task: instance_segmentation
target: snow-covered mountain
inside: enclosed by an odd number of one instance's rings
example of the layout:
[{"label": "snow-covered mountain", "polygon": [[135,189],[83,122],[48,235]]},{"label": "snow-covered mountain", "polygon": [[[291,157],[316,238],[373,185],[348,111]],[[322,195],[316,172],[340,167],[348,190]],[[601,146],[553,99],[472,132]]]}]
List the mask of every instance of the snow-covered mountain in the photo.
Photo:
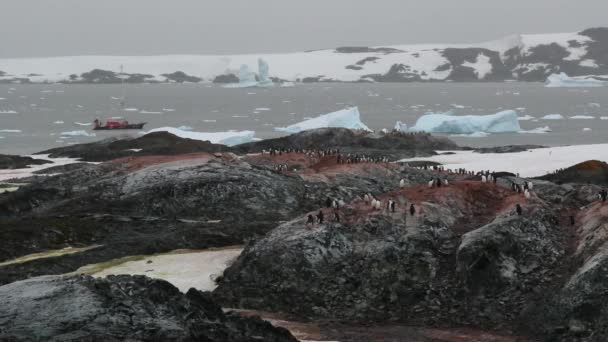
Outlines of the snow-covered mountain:
[{"label": "snow-covered mountain", "polygon": [[516,35],[489,42],[477,44],[458,44],[400,45],[381,47],[342,47],[334,49],[282,54],[259,54],[225,56],[205,55],[123,56],[83,56],[40,58],[0,59],[0,82],[37,82],[114,83],[121,82],[117,72],[122,64],[129,75],[127,81],[132,83],[151,82],[206,82],[227,83],[236,82],[240,67],[244,64],[254,69],[260,57],[268,62],[272,80],[308,82],[333,81],[354,82],[365,81],[388,82],[437,81],[544,81],[550,74],[564,72],[571,76],[596,75],[608,75],[608,28],[594,28],[575,33]]}]

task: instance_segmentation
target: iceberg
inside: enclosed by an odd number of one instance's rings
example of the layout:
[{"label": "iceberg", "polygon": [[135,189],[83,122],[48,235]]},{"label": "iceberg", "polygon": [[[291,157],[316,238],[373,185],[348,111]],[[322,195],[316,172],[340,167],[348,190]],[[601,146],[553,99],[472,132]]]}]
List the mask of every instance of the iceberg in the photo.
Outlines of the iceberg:
[{"label": "iceberg", "polygon": [[269,77],[269,66],[267,62],[260,57],[258,60],[258,76],[259,82],[256,78],[256,74],[254,72],[250,71],[249,66],[245,64],[241,65],[239,72],[239,83],[233,84],[228,84],[223,87],[228,88],[240,88],[263,87],[269,87],[274,86],[273,81]]},{"label": "iceberg", "polygon": [[477,115],[455,116],[450,113],[428,113],[420,117],[410,131],[423,131],[433,133],[464,134],[479,134],[479,132],[490,133],[517,132],[521,131],[516,111],[508,110],[490,115]]},{"label": "iceberg", "polygon": [[592,79],[577,79],[569,77],[567,74],[562,72],[558,74],[553,74],[548,77],[545,82],[546,87],[600,87],[607,86],[608,82]]},{"label": "iceberg", "polygon": [[335,127],[371,131],[366,125],[361,122],[358,107],[352,107],[316,117],[285,127],[276,127],[273,129],[280,132],[284,132],[292,134],[307,130],[320,128]]},{"label": "iceberg", "polygon": [[540,119],[547,120],[560,120],[565,119],[563,118],[565,117],[560,114],[549,114],[544,116]]},{"label": "iceberg", "polygon": [[406,124],[400,121],[397,121],[394,127],[394,131],[405,133],[408,132]]},{"label": "iceberg", "polygon": [[272,81],[269,77],[269,66],[267,62],[261,58],[259,58],[258,61],[258,65],[259,79],[258,86],[265,87],[272,86],[274,85]]},{"label": "iceberg", "polygon": [[156,128],[142,134],[145,134],[143,135],[155,132],[167,132],[182,138],[186,138],[195,140],[208,141],[215,144],[221,144],[229,146],[237,145],[254,141],[255,131],[239,131],[217,132],[202,132],[188,131],[173,127],[162,127],[160,128]]}]

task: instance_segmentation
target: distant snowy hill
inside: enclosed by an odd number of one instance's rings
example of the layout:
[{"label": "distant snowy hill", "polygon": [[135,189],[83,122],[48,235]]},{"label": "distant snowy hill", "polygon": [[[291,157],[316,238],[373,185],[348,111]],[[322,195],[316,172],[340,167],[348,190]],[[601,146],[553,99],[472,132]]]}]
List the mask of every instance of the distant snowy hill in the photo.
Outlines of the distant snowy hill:
[{"label": "distant snowy hill", "polygon": [[117,83],[122,80],[117,72],[122,64],[127,72],[126,80],[131,83],[154,82],[205,82],[228,83],[237,82],[240,67],[244,64],[254,69],[260,57],[268,63],[273,81],[312,82],[332,81],[355,82],[367,81],[386,82],[442,81],[544,81],[550,74],[564,72],[571,76],[581,76],[608,75],[608,28],[592,28],[577,33],[517,35],[486,43],[450,45],[401,45],[381,47],[343,47],[335,49],[283,54],[260,54],[224,56],[196,55],[134,56],[85,56],[15,59],[0,59],[0,83],[55,82],[84,83]]}]

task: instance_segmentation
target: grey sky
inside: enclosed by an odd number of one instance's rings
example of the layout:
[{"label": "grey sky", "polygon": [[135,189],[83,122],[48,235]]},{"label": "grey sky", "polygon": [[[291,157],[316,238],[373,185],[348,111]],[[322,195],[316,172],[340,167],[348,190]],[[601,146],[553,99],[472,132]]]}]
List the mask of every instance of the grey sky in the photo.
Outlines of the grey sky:
[{"label": "grey sky", "polygon": [[0,58],[94,54],[131,55],[162,54],[226,54],[260,52],[285,52],[353,45],[361,46],[437,42],[441,43],[486,41],[515,33],[571,32],[594,26],[608,26],[608,0],[603,0],[0,0]]}]

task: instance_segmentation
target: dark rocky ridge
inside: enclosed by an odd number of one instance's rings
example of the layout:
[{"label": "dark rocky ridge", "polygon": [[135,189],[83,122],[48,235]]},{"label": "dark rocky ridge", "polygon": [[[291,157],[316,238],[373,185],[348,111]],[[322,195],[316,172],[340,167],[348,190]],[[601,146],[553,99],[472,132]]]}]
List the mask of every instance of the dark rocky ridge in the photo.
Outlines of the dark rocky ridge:
[{"label": "dark rocky ridge", "polygon": [[47,276],[23,281],[0,287],[0,341],[30,341],[34,340],[57,341],[210,341],[223,342],[227,341],[242,342],[255,340],[277,342],[293,342],[297,341],[287,330],[275,327],[259,318],[246,318],[222,311],[209,294],[192,289],[184,295],[172,285],[164,281],[151,279],[141,276],[111,276],[105,279],[96,279],[89,277],[59,277]]},{"label": "dark rocky ridge", "polygon": [[[83,161],[95,162],[108,160],[131,156],[158,155],[167,155],[206,152],[212,153],[230,151],[230,148],[223,145],[213,144],[207,141],[194,140],[181,138],[167,132],[153,132],[137,138],[112,138],[96,142],[56,148],[40,152],[37,154],[48,154],[52,158],[63,157],[78,158]],[[142,151],[132,151],[140,149]]]},{"label": "dark rocky ridge", "polygon": [[10,155],[6,155],[0,154],[0,169],[19,169],[28,167],[32,165],[41,165],[45,164],[52,163],[51,161],[40,159],[36,159],[29,157]]},{"label": "dark rocky ridge", "polygon": [[239,145],[232,149],[237,153],[256,153],[273,148],[320,149],[338,148],[347,153],[383,154],[392,156],[396,159],[412,157],[436,155],[436,150],[457,150],[462,149],[449,139],[425,134],[405,134],[393,133],[376,135],[363,132],[355,132],[349,129],[337,128],[326,128],[306,131],[279,138],[271,139]]},{"label": "dark rocky ridge", "polygon": [[[263,238],[248,245],[236,262],[226,270],[215,293],[225,304],[239,307],[292,313],[308,319],[339,319],[351,322],[369,321],[376,322],[397,321],[430,326],[473,326],[479,328],[512,331],[532,337],[550,337],[554,340],[604,340],[608,333],[603,321],[607,311],[602,274],[606,263],[606,234],[596,235],[608,221],[608,206],[596,202],[597,186],[563,186],[537,181],[534,189],[538,198],[526,199],[504,187],[476,182],[460,182],[453,179],[450,186],[434,190],[425,186],[402,189],[382,195],[381,199],[395,198],[400,205],[397,214],[375,211],[359,201],[342,209],[343,218],[339,224],[329,218],[327,223],[313,228],[305,226],[305,215],[277,227]],[[407,208],[410,203],[417,203],[417,218],[410,217]],[[513,212],[516,202],[524,206],[525,216],[518,216]],[[523,180],[507,177],[498,182],[504,185]],[[576,215],[576,227],[570,226],[569,215]],[[596,201],[579,212],[580,206]]]},{"label": "dark rocky ridge", "polygon": [[558,184],[571,183],[585,183],[594,184],[602,186],[608,186],[608,163],[596,160],[592,160],[580,163],[565,169],[539,177],[539,179],[547,180]]}]

